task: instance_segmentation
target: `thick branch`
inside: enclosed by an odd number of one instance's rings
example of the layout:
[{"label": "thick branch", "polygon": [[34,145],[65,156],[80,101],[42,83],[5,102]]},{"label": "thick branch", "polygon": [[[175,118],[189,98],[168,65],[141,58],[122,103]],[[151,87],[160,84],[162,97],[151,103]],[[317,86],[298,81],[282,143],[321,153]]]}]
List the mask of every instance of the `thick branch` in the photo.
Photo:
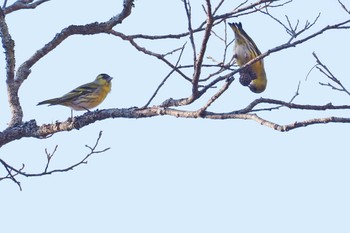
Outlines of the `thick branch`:
[{"label": "thick branch", "polygon": [[18,92],[19,84],[15,82],[14,76],[15,64],[15,52],[14,48],[15,44],[10,35],[8,27],[6,22],[4,13],[0,7],[0,33],[2,40],[2,44],[5,51],[6,69],[6,78],[8,98],[9,103],[12,115],[9,125],[12,126],[21,123],[23,116],[23,112],[19,101]]},{"label": "thick branch", "polygon": [[293,109],[318,111],[350,109],[350,105],[341,105],[337,106],[330,103],[325,105],[307,105],[297,104],[271,99],[260,98],[252,102],[245,108],[241,110],[224,113],[215,113],[207,111],[186,111],[156,106],[145,108],[111,109],[99,110],[88,112],[71,120],[71,117],[66,121],[38,126],[35,120],[32,120],[16,126],[7,129],[0,133],[0,147],[10,142],[24,137],[45,138],[59,132],[66,131],[70,131],[74,129],[78,130],[83,127],[87,126],[101,120],[112,118],[129,118],[131,119],[146,118],[165,115],[184,118],[196,118],[219,119],[246,119],[253,120],[261,124],[280,131],[285,131],[312,124],[316,124],[334,122],[350,122],[350,118],[344,118],[332,117],[328,118],[312,119],[300,122],[297,124],[293,123],[289,125],[282,126],[258,117],[256,114],[252,114],[253,108],[261,104],[268,104],[284,106]]}]

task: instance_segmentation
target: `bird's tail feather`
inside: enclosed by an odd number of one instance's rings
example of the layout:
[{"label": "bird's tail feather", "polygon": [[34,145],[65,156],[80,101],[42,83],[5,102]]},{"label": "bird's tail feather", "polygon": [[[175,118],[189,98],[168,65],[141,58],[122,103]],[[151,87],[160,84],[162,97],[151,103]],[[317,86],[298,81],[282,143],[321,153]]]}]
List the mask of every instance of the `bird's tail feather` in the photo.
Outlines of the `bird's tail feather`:
[{"label": "bird's tail feather", "polygon": [[50,105],[55,105],[59,103],[59,98],[55,98],[53,99],[45,100],[41,102],[40,101],[37,105],[49,104]]}]

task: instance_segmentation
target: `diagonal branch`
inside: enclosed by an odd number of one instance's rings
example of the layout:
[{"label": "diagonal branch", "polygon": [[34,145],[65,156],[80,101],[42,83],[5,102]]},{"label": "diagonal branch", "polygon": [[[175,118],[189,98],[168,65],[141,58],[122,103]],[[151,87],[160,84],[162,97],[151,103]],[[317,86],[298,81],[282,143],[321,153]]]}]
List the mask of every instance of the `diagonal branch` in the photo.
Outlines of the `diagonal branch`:
[{"label": "diagonal branch", "polygon": [[14,177],[16,176],[20,173],[17,172],[21,172],[24,168],[24,164],[22,164],[22,168],[18,169],[18,170],[14,168],[7,164],[4,160],[0,159],[0,162],[4,167],[7,172],[7,175],[5,177],[1,177],[0,180],[0,181],[4,179],[8,179],[12,180],[19,188],[21,192],[22,190],[22,188],[20,182]]},{"label": "diagonal branch", "polygon": [[124,8],[120,13],[109,20],[101,23],[94,23],[83,25],[71,25],[64,29],[59,33],[49,42],[40,49],[26,61],[20,65],[16,74],[16,80],[14,81],[14,66],[15,62],[14,59],[13,42],[11,45],[11,39],[9,35],[5,21],[3,12],[1,12],[0,19],[0,29],[2,33],[3,45],[5,48],[7,59],[12,61],[8,63],[7,85],[8,83],[9,100],[12,116],[9,126],[13,126],[22,122],[23,116],[22,108],[21,107],[18,96],[18,91],[21,85],[31,72],[33,65],[63,42],[64,40],[73,35],[90,35],[102,33],[108,33],[116,25],[121,23],[126,17],[130,15],[133,4],[133,0],[124,0]]},{"label": "diagonal branch", "polygon": [[18,70],[17,75],[18,82],[22,82],[26,79],[30,72],[31,67],[43,57],[53,50],[59,45],[66,39],[71,36],[76,35],[91,35],[103,33],[109,33],[112,28],[118,24],[122,23],[125,18],[131,14],[131,10],[133,6],[133,0],[124,0],[124,7],[120,14],[113,17],[109,20],[105,22],[99,23],[97,22],[84,25],[72,25],[65,28],[59,33],[55,37],[20,66]]},{"label": "diagonal branch", "polygon": [[322,73],[329,79],[341,87],[339,88],[334,86],[333,84],[329,83],[328,84],[322,83],[320,81],[320,85],[327,86],[328,86],[335,90],[342,91],[349,95],[350,95],[350,93],[344,86],[339,79],[336,78],[333,74],[328,68],[328,67],[321,62],[317,56],[315,52],[312,53],[312,54],[315,58],[317,63],[316,68]]},{"label": "diagonal branch", "polygon": [[145,108],[149,106],[149,105],[155,97],[160,89],[165,83],[168,79],[173,73],[178,65],[179,61],[180,62],[183,52],[185,48],[186,42],[182,47],[177,61],[175,65],[175,68],[170,71],[169,73],[158,86],[156,90],[153,94],[149,100],[145,105],[143,108]]},{"label": "diagonal branch", "polygon": [[38,0],[34,2],[34,0],[17,0],[16,2],[11,5],[7,7],[6,8],[6,4],[7,0],[4,4],[4,6],[3,8],[4,14],[8,14],[15,11],[23,9],[34,9],[40,5],[46,2],[51,1],[49,0]]},{"label": "diagonal branch", "polygon": [[150,51],[136,43],[134,38],[133,37],[125,35],[122,33],[118,32],[114,30],[110,30],[110,34],[111,34],[129,42],[129,43],[139,51],[145,54],[155,57],[163,62],[174,70],[185,79],[190,82],[191,82],[191,79],[174,65],[169,61],[166,59],[164,54],[161,54]]},{"label": "diagonal branch", "polygon": [[[282,0],[261,0],[256,2],[243,7],[244,6],[239,5],[239,7],[235,9],[231,12],[220,15],[215,16],[214,19],[215,20],[222,19],[226,19],[230,18],[235,17],[239,14],[246,11],[253,9],[256,9],[261,5],[265,4],[260,9],[268,7],[270,7],[270,4],[281,1]],[[259,10],[255,10],[257,11]]]},{"label": "diagonal branch", "polygon": [[213,102],[217,100],[229,87],[234,80],[234,79],[233,75],[232,77],[226,79],[226,81],[222,88],[213,96],[209,99],[209,100],[203,107],[198,110],[198,115],[202,116],[203,118],[203,114]]},{"label": "diagonal branch", "polygon": [[344,4],[339,0],[338,1],[339,3],[344,10],[349,14],[350,14],[350,10],[348,10]]}]

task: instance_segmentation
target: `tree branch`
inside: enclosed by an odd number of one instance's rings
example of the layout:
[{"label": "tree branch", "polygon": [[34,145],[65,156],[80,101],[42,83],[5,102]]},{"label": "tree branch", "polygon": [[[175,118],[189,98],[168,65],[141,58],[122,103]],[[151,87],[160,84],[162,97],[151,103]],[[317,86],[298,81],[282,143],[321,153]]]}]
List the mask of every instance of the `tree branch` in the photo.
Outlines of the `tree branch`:
[{"label": "tree branch", "polygon": [[109,33],[112,28],[118,24],[122,23],[125,18],[130,15],[133,4],[133,0],[124,0],[124,7],[120,14],[116,15],[109,20],[105,22],[99,23],[97,22],[84,25],[72,25],[65,28],[59,33],[49,42],[42,48],[40,49],[31,57],[20,66],[18,70],[17,78],[21,83],[26,79],[30,72],[31,67],[43,57],[54,49],[64,41],[64,40],[73,35],[92,35],[102,33]]},{"label": "tree branch", "polygon": [[210,0],[206,0],[207,8],[207,22],[204,35],[202,41],[201,48],[198,56],[195,61],[194,66],[194,72],[192,80],[192,95],[188,100],[188,104],[191,103],[197,99],[198,93],[198,82],[201,74],[203,59],[204,58],[207,46],[211,32],[213,24],[213,19]]},{"label": "tree branch", "polygon": [[11,5],[7,7],[6,6],[6,2],[8,1],[5,1],[3,8],[4,14],[8,14],[15,11],[23,9],[34,9],[38,6],[46,2],[51,1],[49,0],[38,0],[34,2],[34,0],[17,0],[16,2]]},{"label": "tree branch", "polygon": [[18,96],[18,91],[23,81],[27,78],[31,71],[32,66],[64,41],[64,40],[73,35],[90,35],[102,33],[109,33],[114,26],[121,23],[126,17],[130,15],[133,4],[133,0],[124,0],[124,7],[120,13],[109,20],[101,23],[94,23],[83,25],[72,25],[64,29],[59,33],[48,43],[27,60],[19,66],[14,82],[14,67],[15,63],[14,58],[14,49],[13,51],[14,44],[9,34],[5,21],[3,12],[0,13],[0,28],[3,40],[3,45],[5,48],[5,53],[8,61],[7,64],[8,70],[7,77],[8,83],[9,100],[12,113],[12,117],[9,126],[13,126],[22,122],[23,116],[22,108],[21,107]]},{"label": "tree branch", "polygon": [[83,164],[87,164],[87,162],[88,158],[95,154],[101,153],[105,152],[110,149],[109,147],[102,150],[98,150],[96,149],[102,136],[102,131],[100,131],[97,139],[93,147],[86,145],[86,146],[90,151],[85,157],[78,162],[72,165],[65,168],[60,169],[48,170],[48,167],[51,160],[57,149],[57,145],[54,150],[51,154],[49,154],[46,149],[45,152],[47,156],[47,163],[43,172],[35,173],[28,173],[24,171],[24,165],[22,165],[22,168],[18,169],[15,168],[4,161],[4,160],[0,159],[0,163],[3,165],[7,172],[7,176],[0,178],[0,180],[3,179],[10,179],[14,182],[19,186],[20,190],[22,190],[20,183],[20,182],[14,177],[19,175],[27,177],[36,177],[54,174],[55,173],[66,172],[72,170],[77,167]]},{"label": "tree branch", "polygon": [[18,91],[20,84],[14,80],[15,64],[15,52],[14,48],[15,44],[10,35],[3,10],[0,7],[0,33],[2,40],[2,44],[5,51],[6,69],[6,78],[7,88],[8,100],[12,115],[10,122],[9,121],[9,126],[13,126],[22,122],[23,114],[22,107],[21,107],[18,95]]},{"label": "tree branch", "polygon": [[315,58],[317,63],[316,68],[322,73],[329,79],[338,85],[341,88],[336,87],[332,84],[328,83],[327,84],[320,82],[320,85],[331,87],[333,89],[338,91],[342,91],[349,95],[350,95],[350,93],[344,86],[339,79],[336,78],[333,74],[328,68],[328,67],[321,62],[317,56],[315,52],[312,53]]},{"label": "tree branch", "polygon": [[[238,8],[234,9],[232,12],[220,15],[217,15],[213,16],[213,22],[214,20],[213,26],[218,24],[222,22],[223,20],[227,20],[228,18],[237,17],[241,14],[245,13],[246,14],[252,13],[258,11],[257,6],[268,3],[272,3],[277,2],[282,0],[261,0],[254,3],[248,5],[244,7],[241,7],[241,3]],[[191,32],[185,32],[183,33],[176,34],[158,35],[150,35],[138,34],[130,35],[130,38],[135,39],[157,40],[162,39],[178,39],[189,36]],[[207,21],[203,21],[205,22],[200,23],[200,25],[193,29],[192,28],[193,33],[195,33],[200,32],[205,30],[205,26],[207,23]],[[260,8],[260,9],[268,7],[273,7],[270,5],[265,5]],[[253,10],[249,12],[246,12],[250,10]],[[245,3],[247,2],[246,0]]]},{"label": "tree branch", "polygon": [[[13,141],[27,137],[44,139],[62,131],[78,130],[98,121],[113,118],[127,118],[131,119],[155,117],[164,115],[182,118],[200,118],[218,120],[230,119],[249,120],[278,131],[283,132],[315,124],[336,123],[350,123],[350,118],[332,116],[321,118],[314,118],[296,122],[283,125],[270,120],[267,114],[262,117],[259,113],[268,113],[275,109],[286,108],[307,111],[350,110],[350,105],[335,105],[331,103],[320,105],[303,104],[293,103],[298,95],[300,83],[296,92],[291,100],[287,101],[265,98],[259,98],[249,103],[242,109],[233,109],[229,112],[212,112],[207,110],[230,86],[234,80],[234,75],[247,67],[273,53],[293,47],[308,41],[320,35],[324,32],[335,29],[350,29],[349,20],[326,26],[310,35],[305,36],[304,32],[310,29],[316,22],[319,16],[310,24],[307,20],[304,27],[298,30],[299,20],[294,26],[286,15],[286,24],[269,14],[268,8],[282,6],[292,1],[270,0],[261,0],[250,4],[245,1],[228,13],[217,15],[218,10],[223,5],[224,0],[218,1],[218,5],[212,9],[211,1],[207,0],[205,9],[206,19],[202,19],[196,28],[193,24],[189,0],[184,0],[184,6],[187,17],[188,31],[179,34],[157,35],[126,35],[112,29],[130,15],[134,0],[124,0],[124,7],[121,12],[105,22],[99,22],[82,25],[72,25],[65,28],[50,41],[19,66],[17,73],[15,73],[15,54],[14,43],[9,32],[5,19],[5,15],[16,10],[34,8],[50,0],[19,0],[10,6],[6,7],[7,1],[5,0],[4,10],[0,10],[0,32],[6,60],[6,79],[8,91],[8,98],[11,109],[12,117],[8,128],[0,133],[0,147]],[[158,59],[170,67],[169,73],[162,81],[145,106],[120,109],[114,108],[87,112],[79,116],[49,124],[38,125],[34,119],[23,123],[23,114],[18,95],[18,91],[21,85],[29,75],[33,66],[41,59],[72,35],[92,35],[101,33],[112,35],[127,41],[138,51]],[[228,43],[226,20],[259,11],[267,14],[283,26],[291,36],[286,42],[268,50],[238,69],[231,60],[227,61],[227,52],[233,42]],[[17,176],[33,177],[68,171],[86,162],[91,154],[102,153],[110,148],[99,151],[95,150],[101,137],[101,131],[94,147],[86,146],[90,151],[82,160],[66,168],[51,170],[49,168],[58,146],[50,153],[45,149],[47,160],[42,172],[38,173],[28,173],[24,171],[24,165],[17,169],[0,159],[0,163],[5,169],[6,175],[0,178],[0,180],[7,179],[14,181],[21,189],[20,183]],[[175,38],[191,40],[193,60],[190,64],[181,66],[179,63],[186,47],[170,49],[168,53],[162,54],[149,50],[137,43],[137,39],[154,40]],[[188,96],[175,100],[171,98],[149,108],[150,103],[163,85],[175,72],[191,83],[191,90]],[[210,60],[216,64],[203,64],[209,45],[209,39],[212,34],[224,43],[223,56],[217,63],[214,57]],[[196,110],[180,110],[175,107],[191,104],[200,98],[211,88],[222,86],[203,106]],[[341,83],[319,59],[314,53],[317,63],[317,68],[340,87],[332,84],[327,84],[334,89],[342,90],[350,94]],[[223,21],[225,25],[224,36],[214,32]],[[175,64],[167,57],[173,55],[180,51]],[[199,31],[202,38],[198,46],[194,37]],[[347,7],[338,0],[342,8],[348,13]],[[302,33],[304,38],[299,39]]]},{"label": "tree branch", "polygon": [[348,10],[344,4],[339,0],[338,1],[339,3],[344,10],[349,14],[350,14],[350,10]]},{"label": "tree branch", "polygon": [[148,107],[151,102],[155,97],[160,89],[165,83],[172,74],[176,69],[176,66],[177,68],[179,62],[180,62],[183,52],[185,48],[186,42],[182,47],[177,61],[174,67],[175,68],[170,71],[170,72],[163,80],[158,86],[156,90],[153,94],[149,100],[145,105],[144,108]]},{"label": "tree branch", "polygon": [[[291,48],[310,40],[315,37],[318,36],[327,31],[337,29],[349,29],[350,26],[344,26],[350,22],[350,20],[347,20],[340,23],[332,25],[328,25],[316,32],[304,38],[297,40],[293,42],[289,41],[285,43],[268,50],[255,58],[251,60],[244,65],[240,67],[240,68],[225,76],[233,75],[244,69],[254,63],[270,55],[270,54],[278,52],[285,49]],[[169,99],[163,102],[162,105],[167,107],[176,106],[180,106],[187,105],[192,103],[202,95],[208,89],[208,85],[207,87],[202,89],[202,91],[197,92],[193,91],[192,95],[186,98],[176,99]],[[197,75],[201,75],[199,70],[199,74],[193,76],[193,83],[198,85],[198,80],[196,79]],[[225,80],[225,78],[219,77],[213,82],[215,83],[219,81]],[[192,87],[195,89],[195,86]]]},{"label": "tree branch", "polygon": [[[32,137],[42,139],[50,136],[56,133],[64,131],[78,130],[89,125],[102,120],[114,118],[127,118],[132,119],[147,118],[165,115],[172,116],[179,118],[196,118],[219,119],[251,119],[259,122],[267,120],[263,119],[258,120],[250,114],[258,105],[263,104],[280,105],[292,109],[315,111],[338,110],[350,109],[350,105],[334,105],[330,103],[323,105],[306,105],[293,103],[272,99],[261,98],[255,100],[242,109],[224,113],[217,113],[206,111],[187,111],[159,106],[154,106],[146,108],[137,108],[111,109],[99,110],[88,112],[80,116],[74,117],[73,120],[69,118],[65,121],[60,122],[60,121],[50,124],[37,125],[35,119],[16,126],[8,128],[0,133],[0,147],[10,142],[26,137]],[[350,118],[343,118],[331,117],[331,120],[327,120],[327,122],[350,122]],[[288,131],[283,129],[286,127],[290,130],[298,127],[284,126],[281,128],[272,127],[272,128],[280,131]],[[314,121],[311,119],[306,122],[321,123],[325,122],[318,120]],[[338,119],[344,119],[342,121]]]},{"label": "tree branch", "polygon": [[190,82],[191,82],[191,79],[174,65],[169,61],[166,59],[164,54],[161,54],[150,51],[136,43],[133,37],[132,36],[128,36],[122,33],[118,32],[114,30],[110,30],[110,34],[111,34],[129,42],[131,45],[139,51],[145,54],[155,57],[163,62],[174,70],[179,74],[186,80]]},{"label": "tree branch", "polygon": [[193,52],[193,60],[195,63],[197,53],[196,51],[196,47],[194,39],[194,32],[192,26],[191,9],[190,1],[188,0],[183,0],[184,6],[186,13],[188,23],[188,27],[189,37],[191,44]]}]

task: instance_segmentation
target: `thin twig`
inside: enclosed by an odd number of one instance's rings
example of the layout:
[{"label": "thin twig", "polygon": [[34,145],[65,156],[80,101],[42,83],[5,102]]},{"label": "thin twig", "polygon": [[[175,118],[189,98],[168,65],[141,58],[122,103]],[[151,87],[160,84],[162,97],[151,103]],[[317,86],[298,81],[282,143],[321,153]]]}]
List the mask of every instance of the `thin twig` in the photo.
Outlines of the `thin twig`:
[{"label": "thin twig", "polygon": [[349,14],[350,14],[350,10],[348,10],[344,4],[339,0],[338,1],[339,3],[345,11]]},{"label": "thin twig", "polygon": [[[290,3],[294,1],[293,0],[290,0],[283,2],[279,4],[274,5],[273,6],[271,2],[268,6],[270,8],[274,8],[281,7]],[[266,9],[268,9],[267,7]]]},{"label": "thin twig", "polygon": [[321,14],[320,12],[311,24],[309,21],[306,21],[305,23],[305,27],[298,31],[299,21],[298,19],[295,25],[296,26],[293,26],[288,16],[286,14],[285,16],[288,26],[283,23],[282,21],[275,17],[267,11],[259,10],[259,12],[264,14],[268,16],[282,26],[291,37],[289,41],[289,43],[298,36],[315,25],[319,18]]},{"label": "thin twig", "polygon": [[184,6],[186,13],[188,24],[189,37],[191,44],[193,52],[193,59],[195,63],[196,57],[196,53],[197,55],[196,48],[194,40],[194,32],[192,26],[191,9],[190,1],[188,0],[183,0],[184,4]]},{"label": "thin twig", "polygon": [[[273,107],[269,107],[253,109],[250,110],[251,113],[267,111],[279,110],[281,108],[286,106],[282,104],[281,104]],[[301,82],[299,81],[296,92],[295,93],[291,99],[288,103],[292,103],[299,94],[299,91]]]},{"label": "thin twig", "polygon": [[[54,173],[65,172],[72,170],[78,166],[82,165],[83,164],[87,164],[87,159],[94,154],[102,153],[110,149],[109,147],[98,151],[96,149],[99,143],[102,136],[102,131],[100,131],[95,143],[93,147],[86,145],[85,146],[90,149],[90,152],[82,159],[78,162],[72,165],[62,169],[58,169],[50,170],[48,172],[48,166],[52,157],[57,149],[57,145],[55,148],[53,153],[52,154],[48,154],[46,150],[45,151],[47,155],[47,159],[48,161],[45,168],[43,172],[35,173],[28,173],[23,171],[24,167],[23,163],[22,168],[18,169],[15,168],[4,161],[4,160],[0,159],[0,163],[4,166],[7,171],[9,179],[10,179],[16,183],[19,187],[21,190],[21,187],[20,182],[14,177],[17,175],[21,175],[27,177],[36,177],[54,174]],[[11,173],[15,173],[14,175]]]},{"label": "thin twig", "polygon": [[[174,69],[176,68],[172,69],[169,73],[163,80],[159,85],[149,100],[144,106],[143,108],[144,108],[148,107],[151,102],[155,97],[158,93],[158,92],[160,89],[165,83],[172,74],[176,69]],[[186,42],[182,47],[180,51],[180,53],[176,63],[174,67],[177,67],[180,61],[184,50],[186,45]]]},{"label": "thin twig", "polygon": [[315,64],[315,66],[314,64],[308,72],[305,78],[305,80],[306,82],[311,73],[313,69],[317,67],[317,64]]},{"label": "thin twig", "polygon": [[299,80],[298,84],[297,89],[294,95],[289,102],[290,103],[292,103],[299,94],[299,92],[301,83]]},{"label": "thin twig", "polygon": [[190,78],[175,66],[169,61],[165,58],[163,54],[156,53],[146,49],[146,48],[141,46],[135,42],[135,40],[132,36],[128,36],[122,33],[118,32],[114,30],[111,30],[110,33],[111,34],[124,40],[127,41],[135,48],[139,51],[150,56],[152,56],[162,61],[167,65],[173,69],[182,77],[186,80],[190,82],[192,82],[192,79]]},{"label": "thin twig", "polygon": [[225,0],[221,0],[215,8],[213,12],[213,14],[214,16],[222,5]]},{"label": "thin twig", "polygon": [[329,83],[328,84],[320,83],[320,85],[332,87],[331,88],[338,91],[342,91],[350,95],[350,93],[344,86],[341,82],[341,81],[336,78],[328,68],[328,67],[321,62],[317,56],[315,52],[314,52],[311,54],[315,57],[317,64],[316,68],[322,73],[329,79],[334,82],[338,85],[340,86],[340,88],[336,87],[333,85]]},{"label": "thin twig", "polygon": [[201,108],[197,111],[198,115],[203,117],[204,112],[208,109],[208,107],[222,95],[229,87],[234,80],[234,77],[229,77],[231,78],[227,78],[225,83],[219,91],[209,99],[209,101]]},{"label": "thin twig", "polygon": [[[12,171],[15,171],[16,174],[18,174],[22,171],[21,170],[20,168],[18,171],[6,163],[4,160],[0,159],[0,162],[4,167],[7,172],[7,176],[4,178],[7,178],[11,180],[19,187],[20,191],[22,191],[22,188],[20,182],[14,177],[16,176],[12,174]],[[22,165],[22,170],[24,167],[24,165]]]},{"label": "thin twig", "polygon": [[47,172],[48,168],[52,158],[54,155],[58,147],[58,145],[56,145],[52,153],[49,153],[47,150],[47,148],[45,148],[45,152],[47,160],[46,166],[45,167],[44,172]]}]

